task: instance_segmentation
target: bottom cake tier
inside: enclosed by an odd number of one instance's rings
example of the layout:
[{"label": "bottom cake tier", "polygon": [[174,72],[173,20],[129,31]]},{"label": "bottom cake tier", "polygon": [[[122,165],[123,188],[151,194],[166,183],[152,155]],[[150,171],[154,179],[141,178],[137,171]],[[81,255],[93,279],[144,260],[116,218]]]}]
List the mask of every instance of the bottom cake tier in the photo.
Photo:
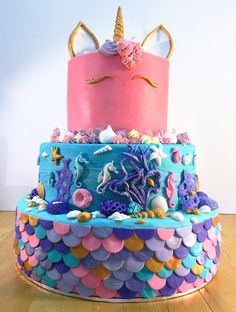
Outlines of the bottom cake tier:
[{"label": "bottom cake tier", "polygon": [[204,286],[211,281],[216,273],[219,262],[221,237],[218,210],[196,216],[194,223],[191,222],[191,218],[186,213],[184,220],[180,222],[167,217],[162,223],[158,220],[143,224],[130,224],[128,220],[118,221],[94,219],[83,223],[76,220],[69,220],[62,216],[53,216],[45,212],[27,211],[27,206],[22,199],[18,204],[16,215],[16,230],[15,247],[18,267],[29,280],[44,288],[67,295],[91,300],[114,301],[136,301],[155,300],[187,294]]}]

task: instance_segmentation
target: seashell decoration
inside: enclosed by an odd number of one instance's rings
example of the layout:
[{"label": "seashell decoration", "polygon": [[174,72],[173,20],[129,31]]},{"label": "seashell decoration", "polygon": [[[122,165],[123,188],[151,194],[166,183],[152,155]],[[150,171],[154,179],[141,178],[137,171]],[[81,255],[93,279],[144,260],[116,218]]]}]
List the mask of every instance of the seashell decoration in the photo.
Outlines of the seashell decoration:
[{"label": "seashell decoration", "polygon": [[97,150],[92,154],[96,155],[103,154],[112,150],[112,147],[109,145],[107,145]]},{"label": "seashell decoration", "polygon": [[192,159],[193,158],[191,154],[187,154],[185,155],[184,155],[182,159],[182,163],[187,166],[191,163]]},{"label": "seashell decoration", "polygon": [[67,213],[66,217],[69,219],[76,219],[81,212],[82,211],[77,210],[73,210],[71,211],[68,213]]},{"label": "seashell decoration", "polygon": [[130,217],[133,218],[160,218],[162,219],[170,215],[170,214],[163,210],[164,209],[158,208],[153,208],[147,211],[143,211],[139,213],[131,214]]},{"label": "seashell decoration", "polygon": [[81,222],[89,221],[90,220],[92,216],[90,212],[84,211],[85,212],[81,212],[77,217],[77,220]]},{"label": "seashell decoration", "polygon": [[184,220],[184,216],[181,212],[177,211],[171,214],[171,218],[177,221],[183,221]]},{"label": "seashell decoration", "polygon": [[50,155],[48,154],[44,151],[45,152],[42,152],[41,156],[44,158],[46,158]]},{"label": "seashell decoration", "polygon": [[210,213],[211,212],[211,208],[209,206],[205,205],[203,206],[202,206],[198,209],[203,213]]},{"label": "seashell decoration", "polygon": [[112,139],[116,136],[116,133],[115,133],[110,125],[108,125],[106,129],[100,132],[99,137],[100,144],[101,143],[105,143],[103,144],[112,143]]},{"label": "seashell decoration", "polygon": [[45,195],[45,190],[42,182],[39,182],[37,186],[37,190],[38,196],[44,199]]},{"label": "seashell decoration", "polygon": [[157,208],[157,207],[162,209],[163,211],[167,212],[168,208],[168,205],[166,200],[163,196],[159,195],[158,195],[154,197],[151,202],[151,208],[154,209],[152,208]]}]

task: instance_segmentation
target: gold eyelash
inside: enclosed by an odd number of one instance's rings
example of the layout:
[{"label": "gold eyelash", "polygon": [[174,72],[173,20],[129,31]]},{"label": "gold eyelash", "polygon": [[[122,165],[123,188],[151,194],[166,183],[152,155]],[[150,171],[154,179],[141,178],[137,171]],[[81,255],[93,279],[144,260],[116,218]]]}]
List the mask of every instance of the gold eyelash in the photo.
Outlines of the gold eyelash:
[{"label": "gold eyelash", "polygon": [[93,84],[98,83],[108,78],[113,78],[113,76],[109,75],[105,75],[94,79],[89,79],[85,81],[87,84]]},{"label": "gold eyelash", "polygon": [[153,88],[157,88],[158,86],[158,84],[153,81],[149,78],[145,76],[139,75],[135,75],[137,76],[132,77],[132,81],[134,79],[140,78],[144,80],[150,84]]}]

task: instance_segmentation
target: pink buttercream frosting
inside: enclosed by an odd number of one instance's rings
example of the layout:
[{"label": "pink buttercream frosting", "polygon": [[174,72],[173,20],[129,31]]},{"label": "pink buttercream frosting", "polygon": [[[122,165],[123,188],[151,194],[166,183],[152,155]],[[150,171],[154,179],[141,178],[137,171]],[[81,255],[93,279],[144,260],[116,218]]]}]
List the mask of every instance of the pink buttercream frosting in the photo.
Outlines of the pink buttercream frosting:
[{"label": "pink buttercream frosting", "polygon": [[118,53],[121,57],[121,60],[124,65],[129,69],[134,69],[139,62],[140,64],[142,57],[142,52],[141,47],[139,42],[135,42],[128,40],[122,39],[122,40],[118,42],[117,49]]},{"label": "pink buttercream frosting", "polygon": [[57,127],[53,129],[53,132],[51,136],[50,141],[51,142],[55,143],[60,142],[59,138],[60,136],[60,132],[59,127],[58,129]]},{"label": "pink buttercream frosting", "polygon": [[66,133],[63,139],[62,140],[63,143],[76,143],[76,141],[75,134],[73,132],[69,132],[70,131],[66,132]]},{"label": "pink buttercream frosting", "polygon": [[130,142],[130,140],[128,138],[124,137],[120,134],[116,135],[114,138],[113,136],[112,142],[115,144],[129,144]]},{"label": "pink buttercream frosting", "polygon": [[187,132],[183,132],[185,133],[181,133],[177,135],[177,142],[183,144],[191,144],[191,140]]}]

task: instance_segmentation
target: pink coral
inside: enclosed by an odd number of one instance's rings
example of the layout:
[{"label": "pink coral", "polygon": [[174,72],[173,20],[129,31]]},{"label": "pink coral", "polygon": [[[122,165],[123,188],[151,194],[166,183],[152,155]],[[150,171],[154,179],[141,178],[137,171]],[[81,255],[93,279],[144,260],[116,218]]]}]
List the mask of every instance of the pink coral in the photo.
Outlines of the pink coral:
[{"label": "pink coral", "polygon": [[90,206],[92,202],[93,198],[91,192],[86,189],[81,188],[79,189],[78,189],[73,193],[72,198],[74,205],[81,209],[84,209]]},{"label": "pink coral", "polygon": [[124,137],[120,134],[116,135],[114,138],[113,136],[112,142],[115,144],[129,144],[129,142],[130,142],[128,138]]},{"label": "pink coral", "polygon": [[141,62],[142,55],[142,51],[139,43],[123,39],[118,43],[117,48],[117,50],[121,58],[122,63],[129,69],[133,69],[135,68],[137,64]]}]

